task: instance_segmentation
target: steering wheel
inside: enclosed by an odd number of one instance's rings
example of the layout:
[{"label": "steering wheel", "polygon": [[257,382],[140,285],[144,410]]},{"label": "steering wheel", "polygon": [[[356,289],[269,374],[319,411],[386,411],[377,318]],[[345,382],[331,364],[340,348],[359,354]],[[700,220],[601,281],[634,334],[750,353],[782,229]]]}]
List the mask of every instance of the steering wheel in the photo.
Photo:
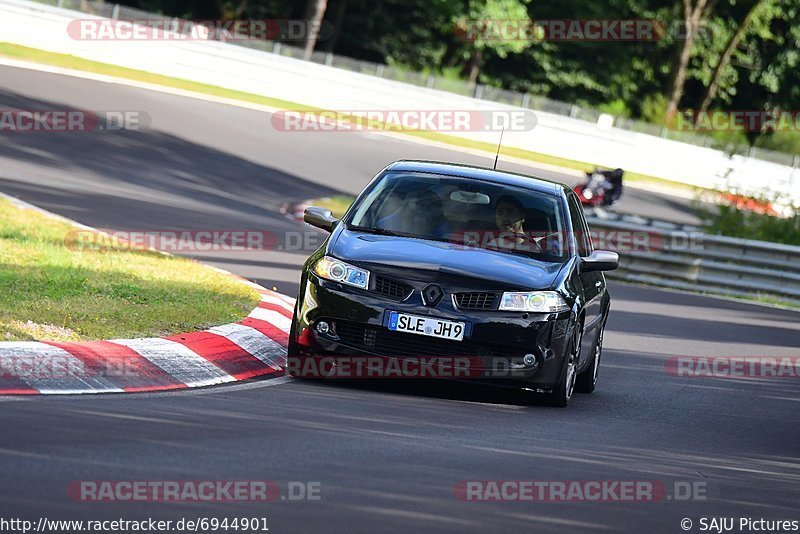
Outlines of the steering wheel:
[{"label": "steering wheel", "polygon": [[[534,237],[523,231],[522,233],[514,233],[509,236],[504,234],[510,234],[506,232],[501,233],[495,241],[494,248],[513,249],[523,245],[527,248],[530,248],[533,253],[543,253],[543,250],[541,246]],[[500,243],[509,243],[509,238],[514,239],[519,237],[523,239],[522,243],[513,242],[514,246],[510,247],[500,245]]]}]

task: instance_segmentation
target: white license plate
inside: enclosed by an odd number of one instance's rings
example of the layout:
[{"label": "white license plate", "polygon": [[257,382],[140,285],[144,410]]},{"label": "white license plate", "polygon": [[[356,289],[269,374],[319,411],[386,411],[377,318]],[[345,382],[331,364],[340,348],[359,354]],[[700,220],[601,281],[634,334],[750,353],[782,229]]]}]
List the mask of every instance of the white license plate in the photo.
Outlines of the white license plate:
[{"label": "white license plate", "polygon": [[465,328],[465,323],[413,315],[396,312],[390,312],[388,329],[395,331],[399,331],[457,341],[463,340]]}]

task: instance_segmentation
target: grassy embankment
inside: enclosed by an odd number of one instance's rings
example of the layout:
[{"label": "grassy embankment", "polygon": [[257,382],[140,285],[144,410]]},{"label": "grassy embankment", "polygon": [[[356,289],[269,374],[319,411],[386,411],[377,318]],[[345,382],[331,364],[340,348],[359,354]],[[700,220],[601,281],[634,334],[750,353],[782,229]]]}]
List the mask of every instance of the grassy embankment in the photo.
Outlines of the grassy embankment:
[{"label": "grassy embankment", "polygon": [[0,341],[37,340],[70,341],[168,335],[201,329],[238,320],[247,315],[258,302],[259,296],[255,290],[206,266],[193,261],[144,250],[133,250],[123,242],[104,239],[102,247],[78,246],[77,231],[72,225],[30,209],[24,209],[0,198],[0,289]]}]

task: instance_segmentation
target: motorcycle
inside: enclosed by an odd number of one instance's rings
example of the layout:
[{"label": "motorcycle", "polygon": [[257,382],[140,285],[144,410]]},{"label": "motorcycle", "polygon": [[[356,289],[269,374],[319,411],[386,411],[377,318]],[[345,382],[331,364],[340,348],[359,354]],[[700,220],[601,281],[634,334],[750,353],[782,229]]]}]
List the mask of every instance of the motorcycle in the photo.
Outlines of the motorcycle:
[{"label": "motorcycle", "polygon": [[[622,189],[622,171],[618,169],[614,171],[603,171],[596,169],[593,171],[585,173],[587,178],[586,182],[575,186],[574,189],[580,200],[582,205],[590,207],[609,207],[617,203],[621,197]],[[611,179],[616,177],[619,181],[619,189],[615,195],[614,186]],[[614,177],[611,173],[615,173]]]}]

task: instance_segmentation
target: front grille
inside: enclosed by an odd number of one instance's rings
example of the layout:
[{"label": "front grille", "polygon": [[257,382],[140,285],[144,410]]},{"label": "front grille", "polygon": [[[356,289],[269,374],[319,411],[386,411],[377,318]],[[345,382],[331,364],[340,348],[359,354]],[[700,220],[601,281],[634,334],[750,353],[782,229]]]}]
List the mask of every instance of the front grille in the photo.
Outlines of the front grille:
[{"label": "front grille", "polygon": [[405,356],[418,357],[422,356],[473,357],[481,359],[485,368],[496,367],[500,358],[505,364],[513,358],[519,359],[523,354],[522,350],[500,345],[479,344],[468,341],[451,341],[401,332],[391,331],[386,328],[346,321],[336,321],[336,332],[342,344],[382,356],[404,357]]},{"label": "front grille", "polygon": [[375,276],[375,282],[374,291],[383,295],[391,299],[401,301],[407,298],[413,290],[413,287],[381,276]]},{"label": "front grille", "polygon": [[498,294],[489,292],[464,292],[462,293],[456,293],[454,296],[456,304],[459,309],[470,310],[493,310],[497,308],[497,300]]}]

